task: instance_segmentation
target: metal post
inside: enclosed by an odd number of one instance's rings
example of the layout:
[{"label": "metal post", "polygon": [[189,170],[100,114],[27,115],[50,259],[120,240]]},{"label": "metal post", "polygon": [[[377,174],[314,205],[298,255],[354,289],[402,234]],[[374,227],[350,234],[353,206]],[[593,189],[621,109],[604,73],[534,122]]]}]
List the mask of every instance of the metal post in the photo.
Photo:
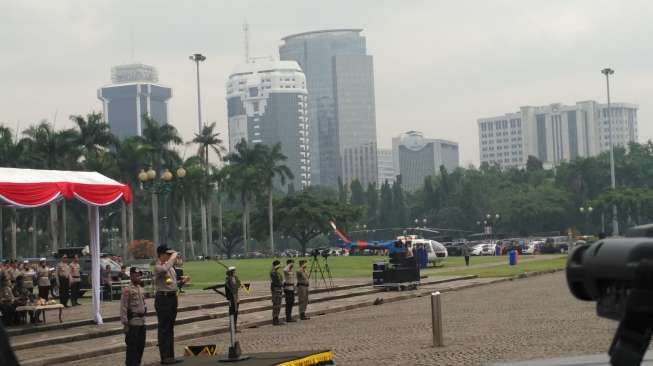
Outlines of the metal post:
[{"label": "metal post", "polygon": [[[606,76],[607,96],[607,119],[609,127],[610,158],[611,187],[614,191],[616,188],[615,168],[614,155],[613,130],[611,119],[611,108],[610,91],[609,76],[613,74],[614,70],[607,68],[600,71]],[[613,232],[612,235],[615,236],[619,235],[618,216],[616,204],[613,204],[612,209]]]},{"label": "metal post", "polygon": [[199,63],[201,59],[196,57],[195,59],[196,67],[197,86],[198,106],[198,134],[201,134],[202,130],[202,126],[201,105],[201,101],[200,82]]},{"label": "metal post", "polygon": [[151,193],[152,206],[153,228],[153,240],[155,246],[161,245],[159,238],[159,222],[158,205],[157,188],[153,186]]},{"label": "metal post", "polygon": [[433,343],[433,347],[441,347],[444,345],[443,340],[442,317],[442,312],[440,291],[431,294],[431,299],[432,321]]}]

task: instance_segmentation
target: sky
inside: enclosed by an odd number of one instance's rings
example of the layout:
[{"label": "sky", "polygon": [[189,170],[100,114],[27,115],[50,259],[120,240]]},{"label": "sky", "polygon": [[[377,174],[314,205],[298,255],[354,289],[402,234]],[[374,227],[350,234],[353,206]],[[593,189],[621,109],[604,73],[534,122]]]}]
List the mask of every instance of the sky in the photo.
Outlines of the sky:
[{"label": "sky", "polygon": [[[173,97],[169,103],[170,121],[187,141],[193,137],[197,124],[195,68],[188,55],[199,52],[208,58],[201,66],[203,116],[206,121],[217,122],[221,134],[227,139],[225,81],[237,64],[244,62],[243,22],[249,23],[251,55],[276,57],[283,36],[306,31],[336,28],[364,28],[368,54],[374,56],[377,132],[378,146],[390,148],[392,137],[409,130],[422,131],[427,137],[453,140],[460,144],[462,166],[479,163],[479,148],[476,119],[518,111],[520,106],[556,103],[572,104],[582,100],[606,101],[605,80],[599,71],[606,66],[616,70],[611,83],[612,101],[639,104],[639,142],[653,138],[653,48],[650,40],[653,33],[653,1],[552,0],[474,1],[296,0],[219,0],[59,0],[55,1],[3,0],[0,4],[0,123],[20,130],[43,119],[56,122],[56,128],[72,127],[68,116],[102,110],[96,89],[110,82],[110,67],[136,61],[157,67],[161,84],[173,87]],[[186,146],[180,150],[187,157],[194,149]]]}]

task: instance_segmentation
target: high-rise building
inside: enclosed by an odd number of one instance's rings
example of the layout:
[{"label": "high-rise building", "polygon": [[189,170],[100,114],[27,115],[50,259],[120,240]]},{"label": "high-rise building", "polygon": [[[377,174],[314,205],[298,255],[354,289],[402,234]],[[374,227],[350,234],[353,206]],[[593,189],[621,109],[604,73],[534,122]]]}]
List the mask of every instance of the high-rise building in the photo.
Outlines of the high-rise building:
[{"label": "high-rise building", "polygon": [[172,96],[172,89],[158,84],[158,73],[154,67],[141,64],[127,64],[113,67],[111,71],[112,84],[104,86],[98,89],[98,97],[103,103],[104,120],[108,123],[113,134],[121,139],[133,136],[140,136],[142,132],[142,116],[147,115],[161,124],[168,124],[168,101]]},{"label": "high-rise building", "polygon": [[364,185],[378,180],[373,62],[372,56],[367,55],[365,37],[361,36],[362,29],[334,29],[301,33],[285,37],[279,51],[281,59],[297,61],[306,75],[312,128],[311,132],[312,150],[315,157],[312,161],[314,183],[336,187],[339,177],[345,184],[356,178]]},{"label": "high-rise building", "polygon": [[308,100],[305,76],[296,61],[259,61],[239,65],[226,82],[227,94],[229,145],[230,151],[234,151],[235,145],[243,139],[250,143],[259,143],[270,145],[281,143],[283,154],[288,157],[286,164],[293,173],[295,184],[304,187],[310,185],[312,180],[311,167],[311,154],[310,119],[308,111]]},{"label": "high-rise building", "polygon": [[446,140],[425,138],[421,132],[415,131],[409,131],[394,138],[393,139],[393,156],[395,172],[400,175],[402,184],[407,190],[413,191],[419,188],[423,187],[425,177],[430,176],[435,176],[440,173],[440,167],[442,166],[450,173],[459,166],[459,150],[458,143]]},{"label": "high-rise building", "polygon": [[[478,119],[481,163],[497,164],[502,167],[524,167],[529,156],[537,157],[546,167],[552,167],[563,161],[569,161],[577,158],[594,156],[610,148],[610,129],[607,104],[601,104],[594,101],[582,101],[570,106],[558,103],[542,106],[522,106],[519,112],[506,114],[502,116]],[[612,103],[611,108],[612,139],[615,145],[625,146],[630,142],[637,142],[637,105],[624,103]]]},{"label": "high-rise building", "polygon": [[377,187],[381,187],[386,181],[391,185],[395,183],[396,178],[395,167],[394,169],[393,150],[391,149],[387,149],[377,148],[378,158],[378,178]]}]

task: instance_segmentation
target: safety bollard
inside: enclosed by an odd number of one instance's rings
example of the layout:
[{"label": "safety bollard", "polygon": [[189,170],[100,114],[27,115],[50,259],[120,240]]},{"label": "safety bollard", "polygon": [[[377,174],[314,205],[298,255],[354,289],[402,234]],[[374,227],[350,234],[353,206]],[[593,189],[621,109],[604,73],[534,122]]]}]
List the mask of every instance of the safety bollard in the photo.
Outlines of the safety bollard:
[{"label": "safety bollard", "polygon": [[432,321],[433,341],[433,347],[442,347],[443,345],[442,313],[440,292],[436,292],[431,294]]}]

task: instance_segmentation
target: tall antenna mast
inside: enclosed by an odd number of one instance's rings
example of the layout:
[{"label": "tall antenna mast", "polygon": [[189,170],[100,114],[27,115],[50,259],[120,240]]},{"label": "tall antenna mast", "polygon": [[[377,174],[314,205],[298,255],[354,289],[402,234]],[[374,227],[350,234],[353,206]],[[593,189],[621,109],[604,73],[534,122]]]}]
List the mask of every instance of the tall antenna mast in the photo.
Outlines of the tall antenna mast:
[{"label": "tall antenna mast", "polygon": [[249,27],[247,21],[245,21],[243,25],[244,44],[245,58],[245,63],[249,63],[250,59],[249,42]]}]

